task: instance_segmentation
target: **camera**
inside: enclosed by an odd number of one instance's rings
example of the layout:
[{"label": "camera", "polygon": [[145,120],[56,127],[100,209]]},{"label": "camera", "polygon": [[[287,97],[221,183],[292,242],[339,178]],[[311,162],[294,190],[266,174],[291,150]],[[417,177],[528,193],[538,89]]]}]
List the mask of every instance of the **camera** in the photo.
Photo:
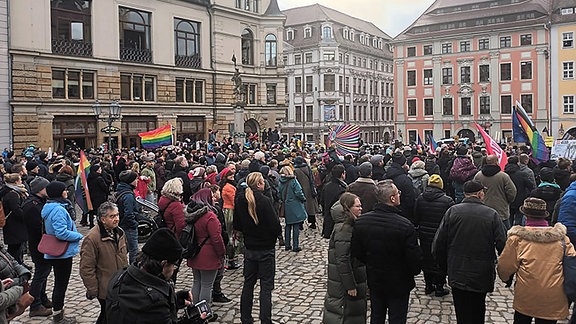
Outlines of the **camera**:
[{"label": "camera", "polygon": [[[192,304],[188,305],[184,310],[184,316],[179,319],[178,322],[180,324],[189,324],[204,323],[213,316],[209,305],[204,299],[198,303],[194,305]],[[206,319],[201,319],[201,314],[205,312],[207,316]]]}]

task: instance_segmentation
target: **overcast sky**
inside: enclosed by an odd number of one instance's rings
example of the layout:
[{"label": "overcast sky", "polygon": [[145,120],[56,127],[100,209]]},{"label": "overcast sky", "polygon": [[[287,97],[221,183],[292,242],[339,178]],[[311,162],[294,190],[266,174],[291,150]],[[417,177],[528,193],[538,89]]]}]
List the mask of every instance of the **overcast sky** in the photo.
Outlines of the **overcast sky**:
[{"label": "overcast sky", "polygon": [[358,18],[371,22],[392,37],[394,37],[401,32],[423,13],[435,0],[277,0],[281,10],[290,8],[304,6],[318,3],[322,5],[342,12],[352,16]]}]

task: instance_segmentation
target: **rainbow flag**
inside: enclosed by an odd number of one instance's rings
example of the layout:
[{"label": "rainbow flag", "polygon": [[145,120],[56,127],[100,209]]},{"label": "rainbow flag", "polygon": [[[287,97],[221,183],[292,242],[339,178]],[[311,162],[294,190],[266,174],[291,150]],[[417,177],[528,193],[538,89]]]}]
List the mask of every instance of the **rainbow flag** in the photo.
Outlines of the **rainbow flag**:
[{"label": "rainbow flag", "polygon": [[141,139],[142,147],[146,149],[152,149],[168,145],[172,145],[172,125],[166,125],[159,128],[148,132],[138,133]]},{"label": "rainbow flag", "polygon": [[524,109],[518,101],[516,101],[516,107],[513,108],[512,120],[513,138],[515,142],[523,142],[530,145],[532,149],[532,157],[541,162],[548,161],[549,159],[549,152],[542,137],[539,133],[534,124]]},{"label": "rainbow flag", "polygon": [[75,182],[75,201],[79,206],[82,209],[83,213],[87,213],[93,209],[93,208],[88,188],[87,180],[90,169],[90,163],[87,158],[84,152],[81,149],[80,154],[80,161],[78,167],[77,176]]}]

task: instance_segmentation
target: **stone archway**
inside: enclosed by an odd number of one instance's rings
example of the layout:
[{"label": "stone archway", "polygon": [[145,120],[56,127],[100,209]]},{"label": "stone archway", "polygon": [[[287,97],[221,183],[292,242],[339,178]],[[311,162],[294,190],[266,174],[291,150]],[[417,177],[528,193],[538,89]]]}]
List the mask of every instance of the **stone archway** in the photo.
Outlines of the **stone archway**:
[{"label": "stone archway", "polygon": [[457,134],[459,138],[469,138],[468,143],[475,143],[475,136],[474,132],[469,129],[463,129],[459,131],[458,132]]},{"label": "stone archway", "polygon": [[259,132],[260,126],[258,122],[253,118],[249,118],[251,119],[247,119],[244,124],[244,133],[248,134],[249,133],[255,134],[254,133],[258,134]]},{"label": "stone archway", "polygon": [[383,143],[390,143],[390,139],[391,137],[389,132],[385,132],[384,135],[383,139]]}]

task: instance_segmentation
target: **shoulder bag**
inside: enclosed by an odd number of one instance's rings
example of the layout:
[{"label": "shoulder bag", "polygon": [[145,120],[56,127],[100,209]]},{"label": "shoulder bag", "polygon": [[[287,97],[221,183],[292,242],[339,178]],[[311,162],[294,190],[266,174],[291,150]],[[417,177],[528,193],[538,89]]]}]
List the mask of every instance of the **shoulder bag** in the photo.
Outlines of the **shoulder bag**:
[{"label": "shoulder bag", "polygon": [[52,235],[46,233],[44,225],[44,221],[42,224],[43,234],[41,240],[38,245],[38,251],[45,254],[55,257],[58,257],[62,255],[68,250],[69,242],[58,239],[56,236]]}]

